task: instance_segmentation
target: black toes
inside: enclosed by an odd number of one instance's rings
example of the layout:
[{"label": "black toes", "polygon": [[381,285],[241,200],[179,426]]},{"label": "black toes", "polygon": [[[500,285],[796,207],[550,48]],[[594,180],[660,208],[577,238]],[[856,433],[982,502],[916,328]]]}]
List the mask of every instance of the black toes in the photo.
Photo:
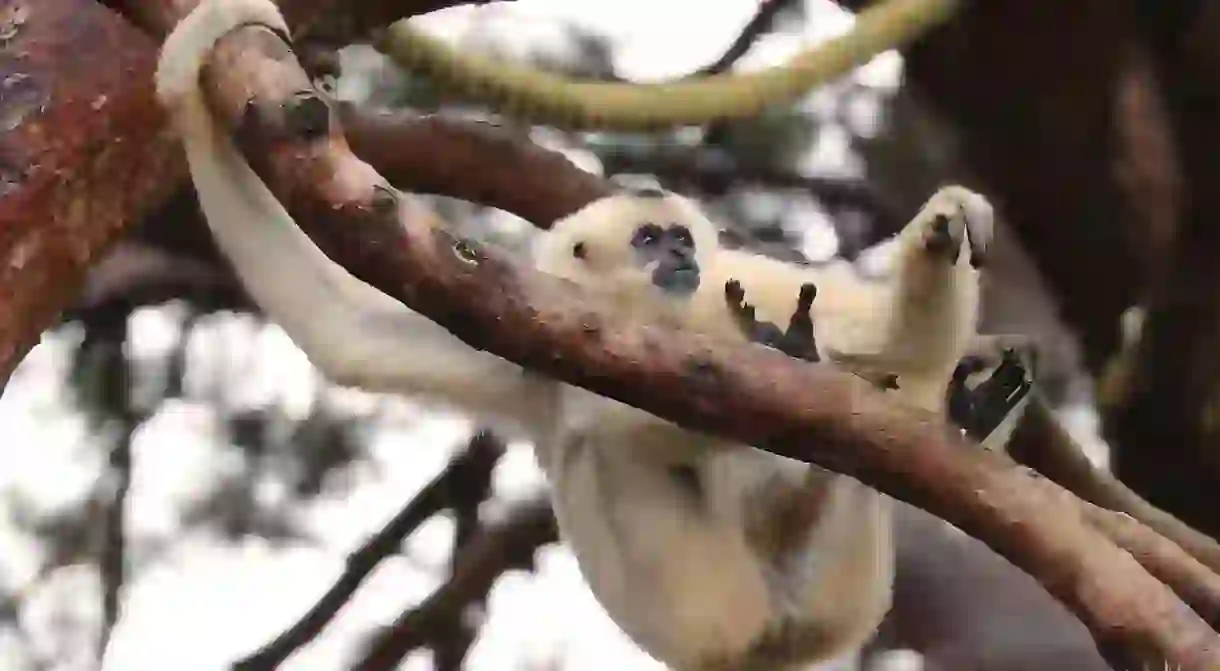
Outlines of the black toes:
[{"label": "black toes", "polygon": [[987,257],[987,252],[985,246],[981,244],[976,244],[974,239],[976,236],[971,235],[968,228],[967,233],[970,238],[970,265],[976,269],[980,269],[986,265]]},{"label": "black toes", "polygon": [[817,294],[817,287],[812,283],[805,283],[801,286],[798,298],[798,312],[808,313]]},{"label": "black toes", "polygon": [[960,238],[954,235],[953,228],[953,221],[948,215],[936,214],[930,224],[930,233],[926,240],[926,248],[931,253],[943,255],[952,263],[956,263],[960,250]]},{"label": "black toes", "polygon": [[725,283],[725,291],[726,299],[735,304],[740,304],[744,299],[744,291],[739,281],[731,279]]}]

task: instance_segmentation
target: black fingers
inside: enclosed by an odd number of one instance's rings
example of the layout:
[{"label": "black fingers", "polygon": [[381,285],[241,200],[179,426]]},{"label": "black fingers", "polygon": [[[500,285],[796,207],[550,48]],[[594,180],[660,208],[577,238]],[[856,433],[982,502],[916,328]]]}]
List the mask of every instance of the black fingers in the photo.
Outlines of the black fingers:
[{"label": "black fingers", "polygon": [[775,323],[757,320],[755,307],[745,301],[745,292],[739,280],[730,279],[725,285],[726,302],[740,329],[748,340],[774,348],[792,357],[813,362],[820,361],[814,334],[810,308],[817,289],[811,282],[802,285],[798,299],[798,305],[791,318],[787,330],[781,330]]}]

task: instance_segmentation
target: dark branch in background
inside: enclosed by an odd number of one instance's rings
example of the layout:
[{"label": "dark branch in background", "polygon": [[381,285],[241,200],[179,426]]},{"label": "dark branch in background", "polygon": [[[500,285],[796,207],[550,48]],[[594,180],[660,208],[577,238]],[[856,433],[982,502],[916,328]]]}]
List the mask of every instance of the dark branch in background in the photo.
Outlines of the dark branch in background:
[{"label": "dark branch in background", "polygon": [[110,500],[105,513],[105,538],[99,562],[103,586],[102,611],[103,617],[102,628],[99,638],[99,660],[103,655],[113,630],[119,619],[120,600],[126,577],[125,564],[126,552],[125,531],[126,509],[131,484],[133,463],[132,444],[135,432],[144,419],[132,406],[130,368],[131,364],[124,355],[124,344],[127,338],[126,318],[114,331],[100,336],[110,342],[101,344],[109,350],[99,372],[100,384],[104,386],[103,398],[114,404],[105,410],[116,425],[109,427],[117,433],[108,455],[107,471],[103,481],[110,483]]},{"label": "dark branch in background", "polygon": [[[492,124],[444,118],[437,116],[420,117],[403,113],[379,114],[361,110],[353,105],[338,105],[339,113],[345,127],[351,123],[348,139],[354,152],[373,165],[394,184],[409,185],[412,192],[446,195],[498,208],[516,214],[544,227],[613,191],[612,186],[597,176],[577,168],[563,155],[532,144],[525,134],[506,130]],[[491,156],[496,157],[494,167],[487,163]]]},{"label": "dark branch in background", "polygon": [[[387,25],[405,17],[416,16],[451,7],[466,4],[474,5],[487,4],[488,0],[283,0],[278,4],[295,35],[311,35],[315,33],[333,36],[335,43],[341,46],[356,41],[370,30]],[[183,16],[195,3],[172,0],[104,0],[102,4],[118,12],[144,31],[163,37],[174,23]]]},{"label": "dark branch in background", "polygon": [[484,482],[490,483],[490,475],[504,448],[499,440],[484,432],[479,432],[462,453],[454,457],[446,468],[427,485],[379,531],[348,557],[344,572],[302,618],[258,651],[233,665],[234,671],[267,671],[278,668],[294,653],[314,639],[348,602],[367,578],[382,560],[399,551],[402,542],[426,520],[470,496],[471,483],[481,501],[485,491]]},{"label": "dark branch in background", "polygon": [[[388,181],[417,193],[442,194],[512,212],[544,228],[556,220],[613,191],[614,186],[599,177],[576,167],[563,155],[532,143],[525,134],[488,123],[436,116],[420,116],[407,113],[373,113],[349,104],[338,104],[338,112],[353,152],[375,167]],[[830,209],[853,208],[865,211],[896,231],[907,220],[887,198],[866,182],[849,178],[804,176],[768,168],[728,165],[701,152],[665,156],[644,152],[631,156],[602,156],[608,174],[629,168],[692,181],[704,192],[723,192],[730,183],[746,183],[771,188],[786,188],[805,191]],[[487,156],[497,156],[497,168],[489,171],[487,164]],[[442,163],[434,160],[439,154],[447,158]]]},{"label": "dark branch in background", "polygon": [[420,210],[400,222],[396,197],[369,166],[348,153],[346,142],[324,103],[314,95],[289,49],[266,30],[250,28],[236,30],[219,43],[204,78],[219,121],[241,129],[238,138],[243,154],[304,229],[327,254],[366,281],[436,321],[464,342],[546,375],[652,412],[676,423],[849,474],[886,493],[931,511],[980,539],[1031,574],[1082,619],[1111,663],[1121,666],[1170,663],[1188,669],[1208,669],[1220,664],[1220,639],[1168,589],[1084,520],[1081,504],[1068,493],[998,455],[986,453],[955,436],[931,414],[895,406],[852,376],[822,365],[800,365],[774,352],[655,327],[628,329],[608,322],[590,307],[598,302],[564,285],[476,248],[474,256],[455,253],[455,241]]},{"label": "dark branch in background", "polygon": [[392,671],[411,650],[430,644],[441,632],[436,631],[437,626],[460,618],[470,603],[484,601],[495,581],[508,567],[532,571],[534,550],[557,539],[557,533],[549,500],[545,495],[524,503],[516,505],[504,521],[485,525],[469,542],[458,559],[452,577],[416,608],[406,613],[375,637],[367,654],[353,666],[353,671]]},{"label": "dark branch in background", "polygon": [[[482,504],[490,497],[494,460],[487,468],[466,470],[453,482],[452,507],[455,520],[454,545],[450,565],[451,576],[458,571],[461,559],[471,541],[481,529],[479,512]],[[433,664],[436,671],[461,671],[465,657],[477,634],[477,627],[459,612],[447,621],[432,622],[437,631],[431,642],[434,655]],[[493,453],[497,459],[505,450],[505,444],[488,430],[481,430],[471,441],[468,449],[472,452]],[[467,603],[467,608],[477,608],[485,606],[486,597],[485,593]]]},{"label": "dark branch in background", "polygon": [[136,425],[121,428],[122,434],[110,451],[108,462],[108,478],[113,479],[113,495],[105,515],[106,538],[100,560],[100,570],[103,582],[103,620],[98,649],[100,660],[103,656],[113,630],[119,619],[121,593],[125,583],[125,560],[126,554],[125,531],[126,508],[132,479],[132,440]]},{"label": "dark branch in background", "polygon": [[98,638],[98,659],[102,659],[113,630],[119,619],[121,598],[126,580],[125,560],[126,556],[125,515],[132,476],[132,443],[135,431],[152,413],[134,406],[131,363],[124,354],[124,347],[128,334],[128,315],[100,309],[80,315],[85,336],[74,357],[72,368],[76,404],[80,407],[92,432],[101,436],[108,449],[106,469],[100,478],[95,496],[102,520],[96,558],[101,579],[101,626]]},{"label": "dark branch in background", "polygon": [[776,17],[785,10],[800,5],[795,0],[763,0],[753,16],[730,46],[717,60],[693,73],[691,77],[710,76],[725,73],[735,65],[763,35],[771,30]]},{"label": "dark branch in background", "polygon": [[[763,35],[773,29],[775,20],[783,11],[798,7],[800,3],[792,0],[766,0],[760,4],[755,14],[728,48],[715,62],[693,73],[690,77],[708,76],[725,72],[732,69],[736,64]],[[723,121],[709,124],[705,127],[703,146],[708,147],[717,147],[723,145],[735,123]],[[716,189],[715,182],[701,185],[707,192],[715,194],[724,192]]]}]

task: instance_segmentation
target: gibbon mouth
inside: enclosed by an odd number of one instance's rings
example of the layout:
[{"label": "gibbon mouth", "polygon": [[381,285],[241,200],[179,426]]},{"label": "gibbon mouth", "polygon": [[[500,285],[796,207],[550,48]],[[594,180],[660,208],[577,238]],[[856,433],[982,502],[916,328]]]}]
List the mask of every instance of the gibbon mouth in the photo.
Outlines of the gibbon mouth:
[{"label": "gibbon mouth", "polygon": [[693,264],[684,264],[677,267],[660,265],[652,273],[653,284],[667,293],[685,296],[692,294],[698,289],[700,282],[700,274],[698,266]]}]

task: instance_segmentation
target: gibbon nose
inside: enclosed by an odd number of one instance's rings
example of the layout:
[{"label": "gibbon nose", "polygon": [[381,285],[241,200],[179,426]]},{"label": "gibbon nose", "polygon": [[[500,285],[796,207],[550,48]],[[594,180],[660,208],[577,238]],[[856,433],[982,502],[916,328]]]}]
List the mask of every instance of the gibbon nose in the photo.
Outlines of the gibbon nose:
[{"label": "gibbon nose", "polygon": [[690,265],[693,260],[693,253],[689,249],[682,247],[673,247],[668,250],[672,261],[678,262],[684,266]]}]

